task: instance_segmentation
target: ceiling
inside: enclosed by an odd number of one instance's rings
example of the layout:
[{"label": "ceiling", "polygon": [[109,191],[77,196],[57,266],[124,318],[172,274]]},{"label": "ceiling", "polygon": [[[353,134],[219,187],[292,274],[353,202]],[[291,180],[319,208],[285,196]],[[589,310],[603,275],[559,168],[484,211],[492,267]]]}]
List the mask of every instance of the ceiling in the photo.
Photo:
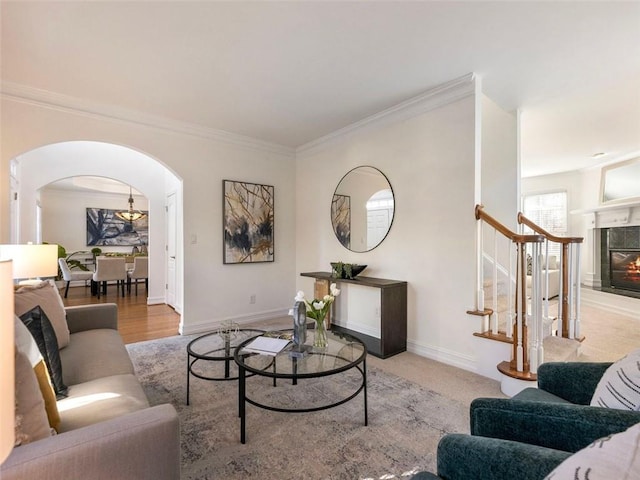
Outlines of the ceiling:
[{"label": "ceiling", "polygon": [[319,2],[165,1],[127,2],[1,2],[1,49],[3,90],[16,85],[68,96],[101,105],[109,105],[296,148],[417,95],[437,85],[473,72],[481,78],[484,93],[507,111],[521,111],[521,151],[523,176],[584,168],[640,152],[640,2],[403,2]]}]

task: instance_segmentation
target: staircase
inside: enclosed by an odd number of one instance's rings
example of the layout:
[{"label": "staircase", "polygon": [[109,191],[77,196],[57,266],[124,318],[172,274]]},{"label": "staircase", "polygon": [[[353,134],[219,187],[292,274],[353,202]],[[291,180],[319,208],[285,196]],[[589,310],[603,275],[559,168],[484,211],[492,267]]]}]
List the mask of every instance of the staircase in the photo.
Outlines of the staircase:
[{"label": "staircase", "polygon": [[[518,222],[531,228],[536,234],[529,235],[513,232],[485,212],[481,205],[477,205],[475,211],[478,222],[477,237],[477,285],[476,308],[466,312],[481,320],[479,330],[473,335],[484,340],[501,344],[490,347],[483,345],[481,349],[491,359],[497,354],[508,357],[498,363],[497,368],[501,375],[502,391],[511,396],[538,379],[536,373],[539,365],[546,361],[569,361],[578,359],[580,349],[579,320],[579,248],[582,238],[562,238],[553,236],[528,220],[522,214],[518,214]],[[548,283],[548,242],[558,242],[562,244],[560,295],[555,299],[549,300],[545,287]],[[485,249],[483,245],[493,232],[492,248]],[[527,278],[531,284],[527,288]]]}]

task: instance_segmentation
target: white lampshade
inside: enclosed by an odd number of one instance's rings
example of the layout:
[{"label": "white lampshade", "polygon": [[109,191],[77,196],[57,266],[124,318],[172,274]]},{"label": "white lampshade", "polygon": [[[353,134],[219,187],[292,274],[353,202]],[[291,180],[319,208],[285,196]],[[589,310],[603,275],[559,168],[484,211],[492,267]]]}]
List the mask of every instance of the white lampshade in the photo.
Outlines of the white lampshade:
[{"label": "white lampshade", "polygon": [[37,277],[56,277],[58,270],[58,265],[57,261],[58,253],[58,246],[55,244],[10,244],[6,245],[0,245],[0,259],[4,260],[9,259],[13,260],[13,279],[33,279]]},{"label": "white lampshade", "polygon": [[8,261],[0,261],[0,389],[1,393],[0,398],[0,464],[4,461],[11,451],[15,441],[14,425],[15,421],[15,396],[14,339],[14,309],[12,263],[9,259]]}]

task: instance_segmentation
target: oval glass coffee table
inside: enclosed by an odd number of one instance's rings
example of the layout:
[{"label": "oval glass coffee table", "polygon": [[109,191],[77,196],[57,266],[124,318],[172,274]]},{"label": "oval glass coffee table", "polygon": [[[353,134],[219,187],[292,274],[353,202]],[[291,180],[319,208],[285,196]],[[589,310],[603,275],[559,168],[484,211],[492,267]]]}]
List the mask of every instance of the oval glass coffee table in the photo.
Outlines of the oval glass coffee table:
[{"label": "oval glass coffee table", "polygon": [[[364,426],[368,425],[367,402],[366,362],[367,350],[365,344],[357,338],[340,332],[327,331],[328,345],[325,349],[313,349],[314,330],[307,330],[308,350],[304,356],[293,350],[293,342],[275,356],[246,351],[242,348],[251,342],[249,338],[235,347],[234,360],[238,366],[239,386],[239,414],[241,421],[241,443],[245,444],[246,410],[247,403],[263,409],[279,412],[314,412],[339,406],[356,397],[359,393],[363,391],[364,409]],[[336,376],[343,375],[332,383],[332,397],[326,396],[326,402],[310,406],[302,405],[305,401],[305,380]],[[259,400],[255,397],[249,398],[247,391],[247,380],[249,376],[271,378],[272,382],[252,383],[252,394],[261,394]],[[283,387],[282,392],[270,389],[277,386],[277,379],[291,380],[291,387]],[[306,396],[317,400],[318,395],[312,393]],[[315,389],[311,380],[310,388]],[[282,400],[279,406],[277,400]]]},{"label": "oval glass coffee table", "polygon": [[[211,381],[226,381],[239,379],[237,375],[231,376],[230,368],[235,348],[242,343],[264,333],[264,330],[254,329],[241,329],[236,325],[226,325],[214,332],[200,336],[190,342],[187,346],[187,391],[186,404],[189,405],[190,399],[190,376],[192,375],[198,378]],[[224,372],[220,373],[219,362],[224,362]]]}]

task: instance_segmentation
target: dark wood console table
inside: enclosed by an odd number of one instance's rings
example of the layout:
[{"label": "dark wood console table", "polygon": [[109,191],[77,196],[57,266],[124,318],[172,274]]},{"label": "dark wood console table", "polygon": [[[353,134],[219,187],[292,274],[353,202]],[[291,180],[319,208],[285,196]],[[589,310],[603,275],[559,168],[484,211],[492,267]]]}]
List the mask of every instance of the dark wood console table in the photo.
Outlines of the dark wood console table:
[{"label": "dark wood console table", "polygon": [[304,272],[299,275],[316,279],[315,298],[322,298],[320,294],[326,285],[326,293],[331,282],[340,283],[345,283],[380,289],[380,310],[381,334],[379,339],[335,324],[331,326],[332,330],[341,331],[359,338],[366,344],[369,353],[380,358],[387,358],[396,354],[406,351],[407,331],[407,282],[369,277],[359,276],[354,279],[345,279],[333,277],[330,272]]}]

